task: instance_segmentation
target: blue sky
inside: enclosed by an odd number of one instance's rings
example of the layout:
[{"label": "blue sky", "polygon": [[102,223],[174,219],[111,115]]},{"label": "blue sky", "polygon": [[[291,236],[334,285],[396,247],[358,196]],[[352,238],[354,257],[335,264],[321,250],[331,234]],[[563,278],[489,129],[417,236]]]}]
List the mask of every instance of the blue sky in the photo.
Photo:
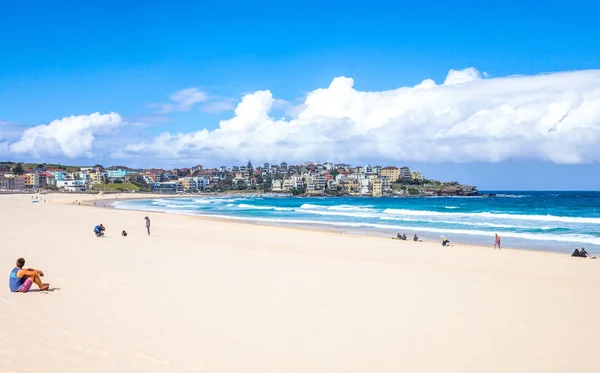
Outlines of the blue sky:
[{"label": "blue sky", "polygon": [[[155,137],[162,133],[183,134],[219,129],[220,121],[235,117],[233,110],[244,95],[267,89],[282,104],[271,107],[269,116],[293,118],[312,91],[328,87],[335,77],[346,76],[354,79],[354,91],[379,92],[414,86],[428,78],[443,84],[450,69],[476,68],[487,80],[513,75],[533,76],[544,73],[598,69],[600,65],[600,28],[596,25],[600,7],[597,2],[552,2],[506,1],[493,5],[480,2],[365,2],[343,1],[286,3],[278,1],[241,2],[143,1],[4,1],[0,6],[0,118],[5,144],[4,159],[39,159],[69,163],[90,163],[90,158],[108,164],[125,163],[137,166],[184,166],[197,161],[214,165],[229,161],[224,152],[216,152],[213,159],[206,142],[185,143],[181,151],[168,157],[144,152],[150,146],[127,147],[131,144],[149,143],[156,147]],[[428,176],[469,182],[490,189],[599,189],[596,152],[582,150],[578,161],[550,160],[546,155],[512,152],[495,159],[424,155],[419,158],[409,154],[395,157],[389,151],[361,156],[361,163],[410,164],[423,170]],[[74,115],[85,116],[95,113],[119,113],[123,124],[94,132],[89,151],[70,157],[59,151],[41,151],[65,143],[64,135],[46,134],[43,142],[30,143],[35,149],[10,145],[18,141],[23,130]],[[181,109],[162,112],[156,108],[171,102],[168,97],[190,87],[204,93],[208,98]],[[564,88],[589,98],[595,86],[583,84]],[[240,143],[253,139],[244,137],[250,128],[239,126],[228,137],[240,136]],[[272,162],[311,154],[281,151]],[[259,163],[261,152],[255,149],[239,155]],[[600,124],[590,118],[586,128],[597,131]],[[233,154],[237,150],[228,142],[223,147]],[[311,125],[329,126],[312,118]],[[171,149],[182,142],[161,144]],[[221,110],[206,110],[212,103]],[[315,156],[326,157],[327,152],[316,152]],[[573,147],[556,152],[578,151]],[[451,154],[459,154],[461,149],[451,149]],[[191,156],[190,149],[203,155]],[[453,137],[448,143],[462,143]],[[306,148],[306,141],[295,146]],[[258,125],[254,118],[247,124]]]}]

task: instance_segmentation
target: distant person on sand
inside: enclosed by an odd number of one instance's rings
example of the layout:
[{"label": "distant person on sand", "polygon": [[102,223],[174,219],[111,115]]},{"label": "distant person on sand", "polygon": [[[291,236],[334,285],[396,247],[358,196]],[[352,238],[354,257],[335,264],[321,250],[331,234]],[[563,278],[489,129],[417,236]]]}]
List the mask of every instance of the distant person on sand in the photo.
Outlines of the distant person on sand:
[{"label": "distant person on sand", "polygon": [[499,249],[500,249],[501,243],[501,239],[499,235],[497,234],[495,234],[495,238],[494,249],[497,247]]},{"label": "distant person on sand", "polygon": [[149,237],[150,235],[150,225],[151,225],[149,217],[146,216],[144,219],[145,219],[146,223],[147,233]]},{"label": "distant person on sand", "polygon": [[450,243],[450,241],[445,237],[444,237],[442,242],[442,246],[451,246]]},{"label": "distant person on sand", "polygon": [[23,269],[25,262],[25,258],[19,258],[16,263],[16,267],[11,271],[9,279],[10,292],[20,292],[25,293],[29,291],[33,283],[38,284],[39,289],[43,291],[48,290],[50,286],[48,283],[42,283],[41,279],[44,275],[43,271],[30,268],[28,269]]},{"label": "distant person on sand", "polygon": [[100,225],[95,226],[94,231],[97,237],[102,237],[104,235],[105,227],[104,228],[103,224],[98,224]]},{"label": "distant person on sand", "polygon": [[415,233],[413,240],[413,241],[417,242],[419,240],[417,235]]}]

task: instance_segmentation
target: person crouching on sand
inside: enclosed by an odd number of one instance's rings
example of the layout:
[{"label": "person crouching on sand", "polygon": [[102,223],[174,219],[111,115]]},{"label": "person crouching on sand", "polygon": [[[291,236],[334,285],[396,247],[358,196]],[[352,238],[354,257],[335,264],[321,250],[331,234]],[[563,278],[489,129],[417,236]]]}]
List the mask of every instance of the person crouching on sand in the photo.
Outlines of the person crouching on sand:
[{"label": "person crouching on sand", "polygon": [[501,243],[501,239],[499,235],[497,234],[495,234],[495,238],[494,249],[497,247],[499,249],[500,249]]},{"label": "person crouching on sand", "polygon": [[145,219],[146,223],[147,233],[149,237],[150,235],[150,225],[151,225],[149,217],[146,216],[144,219]]},{"label": "person crouching on sand", "polygon": [[94,228],[94,232],[98,238],[104,236],[105,228],[103,225],[104,224],[100,224],[95,227]]},{"label": "person crouching on sand", "polygon": [[23,269],[25,262],[25,258],[19,258],[16,263],[16,267],[11,272],[9,278],[9,286],[11,292],[18,292],[25,293],[29,291],[33,283],[35,283],[41,291],[49,290],[50,284],[46,283],[42,283],[41,279],[44,275],[43,271],[30,268],[28,269]]}]

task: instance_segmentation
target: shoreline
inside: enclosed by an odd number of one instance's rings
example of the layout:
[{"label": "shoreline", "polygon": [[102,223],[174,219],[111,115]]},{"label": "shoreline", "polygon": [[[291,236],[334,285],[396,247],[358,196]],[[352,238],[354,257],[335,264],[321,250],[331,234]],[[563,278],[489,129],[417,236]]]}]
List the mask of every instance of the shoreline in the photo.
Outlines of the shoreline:
[{"label": "shoreline", "polygon": [[[332,226],[324,225],[312,225],[308,224],[304,225],[281,221],[281,223],[266,221],[260,221],[232,216],[230,217],[205,215],[193,213],[182,213],[175,211],[168,211],[150,210],[126,208],[119,208],[114,205],[122,201],[137,200],[146,200],[168,198],[195,198],[195,197],[175,195],[171,196],[167,195],[158,194],[145,197],[137,198],[114,198],[107,201],[104,199],[87,201],[87,206],[101,208],[103,205],[91,205],[90,203],[96,201],[109,202],[104,207],[119,210],[166,214],[170,214],[189,217],[205,221],[241,224],[253,226],[261,226],[315,232],[320,232],[355,237],[366,237],[384,240],[388,240],[392,239],[404,245],[408,244],[417,246],[424,243],[437,245],[444,248],[441,244],[441,240],[436,241],[430,238],[423,239],[416,242],[411,239],[404,241],[397,240],[393,237],[386,237],[375,233],[371,234],[367,231],[350,232],[346,229],[341,228],[337,229]],[[522,251],[546,254],[550,254],[570,257],[571,253],[548,250],[508,246],[510,247],[503,247],[500,251]],[[452,239],[450,248],[456,246],[465,247],[480,250],[493,250],[493,244],[488,246],[462,242],[461,240]],[[590,252],[590,256],[598,256],[597,252]],[[200,197],[209,197],[212,195],[204,195]]]}]

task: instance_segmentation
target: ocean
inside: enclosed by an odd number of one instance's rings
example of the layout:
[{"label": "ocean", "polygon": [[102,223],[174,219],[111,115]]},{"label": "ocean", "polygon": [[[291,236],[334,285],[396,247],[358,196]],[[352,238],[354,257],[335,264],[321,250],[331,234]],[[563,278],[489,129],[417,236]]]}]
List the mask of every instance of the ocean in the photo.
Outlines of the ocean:
[{"label": "ocean", "polygon": [[425,240],[440,240],[445,236],[453,243],[460,243],[493,246],[494,234],[500,234],[503,248],[518,248],[569,253],[576,247],[585,247],[589,253],[600,253],[600,192],[487,192],[482,193],[497,193],[495,197],[412,197],[408,198],[390,197],[377,198],[361,197],[312,197],[245,196],[207,197],[193,196],[175,199],[161,198],[146,200],[126,200],[116,203],[116,208],[209,216],[274,225],[287,225],[325,229],[349,233],[391,237],[403,232],[411,240],[414,234]]}]

